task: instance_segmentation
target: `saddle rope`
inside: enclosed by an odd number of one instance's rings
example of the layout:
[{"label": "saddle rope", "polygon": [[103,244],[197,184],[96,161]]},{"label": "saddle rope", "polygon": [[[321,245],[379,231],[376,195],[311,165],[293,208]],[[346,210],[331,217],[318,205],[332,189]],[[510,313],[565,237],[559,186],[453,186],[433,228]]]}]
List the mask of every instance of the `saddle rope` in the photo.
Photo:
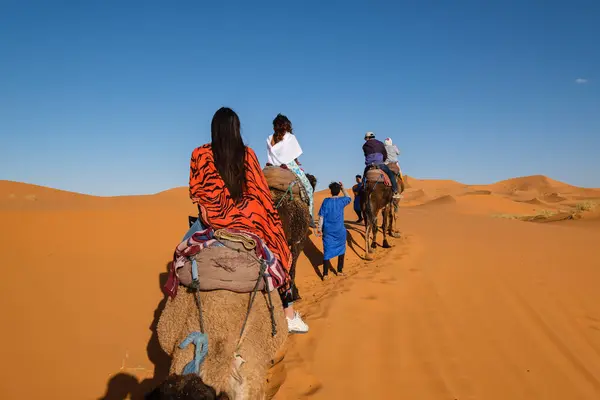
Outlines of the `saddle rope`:
[{"label": "saddle rope", "polygon": [[293,186],[297,184],[297,183],[296,179],[289,184],[287,189],[279,200],[276,206],[276,209],[278,209],[281,205],[283,201],[286,197],[289,192],[290,197],[290,201],[293,201]]},{"label": "saddle rope", "polygon": [[[208,336],[205,331],[199,286],[192,288],[195,292],[195,301],[199,314],[199,318],[200,332],[196,331],[191,332],[179,346],[183,350],[191,344],[195,344],[195,351],[193,359],[183,368],[183,374],[199,374],[201,365],[205,359],[208,352]],[[254,301],[256,297],[261,279],[263,280],[267,294],[267,307],[269,311],[271,323],[271,333],[273,337],[277,334],[277,327],[274,315],[274,307],[270,291],[269,290],[266,270],[267,264],[265,260],[258,258],[253,252],[248,255],[260,263],[260,270],[254,287],[251,293],[247,311],[241,328],[239,337],[236,345],[235,356],[239,356],[238,352],[244,337],[245,330]],[[220,243],[232,250],[240,252],[240,249],[234,248],[219,240]]]}]

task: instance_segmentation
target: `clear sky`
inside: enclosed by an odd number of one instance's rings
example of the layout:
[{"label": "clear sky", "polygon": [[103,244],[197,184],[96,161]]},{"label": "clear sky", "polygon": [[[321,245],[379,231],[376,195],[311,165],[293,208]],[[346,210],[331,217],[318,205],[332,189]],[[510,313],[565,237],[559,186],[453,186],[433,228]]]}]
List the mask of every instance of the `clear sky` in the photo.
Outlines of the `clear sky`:
[{"label": "clear sky", "polygon": [[211,115],[221,106],[230,106],[240,115],[244,139],[265,163],[265,140],[279,111],[290,117],[304,152],[300,162],[320,179],[321,189],[333,179],[351,183],[353,176],[363,170],[362,144],[365,131],[374,131],[378,138],[392,137],[400,147],[403,172],[415,177],[453,179],[466,183],[488,183],[511,177],[541,173],[580,186],[600,187],[600,2],[539,0],[455,1],[146,1],[116,0],[96,1],[0,0],[0,178],[21,181],[97,195],[151,193],[187,184],[190,151],[209,140]]}]

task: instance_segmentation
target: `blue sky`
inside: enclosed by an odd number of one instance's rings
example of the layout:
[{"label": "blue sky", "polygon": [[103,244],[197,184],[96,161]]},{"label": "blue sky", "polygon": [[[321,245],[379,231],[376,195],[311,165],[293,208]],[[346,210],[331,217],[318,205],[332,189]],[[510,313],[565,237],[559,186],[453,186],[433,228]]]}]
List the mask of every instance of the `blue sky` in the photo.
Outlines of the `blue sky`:
[{"label": "blue sky", "polygon": [[488,183],[515,176],[542,174],[580,186],[600,187],[600,1],[341,1],[213,2],[191,1],[53,1],[7,0],[0,2],[0,179],[15,180],[97,195],[152,193],[188,183],[189,157],[193,148],[209,141],[211,116],[221,105],[232,107],[240,115],[244,138],[265,163],[265,139],[271,132],[271,121],[279,111],[290,117],[305,154],[300,158],[307,170],[320,178],[321,187],[340,178],[349,184],[363,166],[362,147],[364,131],[373,130],[379,138],[392,137],[402,150],[401,163],[404,172],[414,177],[454,179],[467,183]]}]

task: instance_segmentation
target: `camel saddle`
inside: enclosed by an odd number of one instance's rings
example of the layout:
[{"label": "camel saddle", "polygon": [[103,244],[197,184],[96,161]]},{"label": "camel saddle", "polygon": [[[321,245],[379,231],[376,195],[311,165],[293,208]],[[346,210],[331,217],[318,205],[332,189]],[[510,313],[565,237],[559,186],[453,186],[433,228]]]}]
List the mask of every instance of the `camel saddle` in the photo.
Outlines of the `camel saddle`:
[{"label": "camel saddle", "polygon": [[400,169],[398,164],[394,162],[392,163],[388,163],[386,164],[388,167],[394,174],[399,176],[400,174]]},{"label": "camel saddle", "polygon": [[372,184],[378,183],[382,183],[386,186],[391,187],[391,182],[388,175],[382,170],[376,166],[372,166],[372,168],[368,170],[365,176],[367,183]]},{"label": "camel saddle", "polygon": [[386,164],[391,171],[395,174],[397,178],[396,178],[399,184],[400,189],[400,193],[404,192],[405,188],[405,177],[403,176],[398,163],[394,162],[395,163],[390,163]]},{"label": "camel saddle", "polygon": [[282,192],[286,192],[291,191],[292,196],[297,194],[306,203],[308,204],[308,196],[304,187],[304,186],[297,176],[290,170],[283,167],[273,166],[269,165],[263,169],[263,173],[267,181],[269,188],[275,191]]},{"label": "camel saddle", "polygon": [[[284,279],[285,272],[276,266],[272,269],[267,267],[268,278],[264,279],[261,273],[262,263],[256,254],[259,244],[256,239],[243,232],[232,232],[225,229],[218,229],[211,234],[213,239],[207,240],[206,244],[216,239],[221,245],[210,245],[203,247],[193,255],[186,257],[184,264],[174,270],[180,284],[189,288],[196,288],[201,291],[220,290],[227,290],[239,293],[249,293],[255,290],[270,291],[275,287],[279,278]],[[193,235],[204,228],[197,217],[188,217],[190,229],[183,240],[191,248],[203,246],[200,241],[190,243],[185,240],[192,240]]]},{"label": "camel saddle", "polygon": [[[177,271],[177,275],[182,285],[190,288],[194,281],[193,263],[196,263],[197,275],[201,278],[197,280],[199,289],[203,291],[223,289],[239,293],[248,293],[253,291],[259,277],[260,263],[242,244],[229,241],[227,246],[219,247],[209,247],[204,249],[185,262],[184,266]],[[265,290],[265,284],[261,278],[258,283],[258,290]]]}]

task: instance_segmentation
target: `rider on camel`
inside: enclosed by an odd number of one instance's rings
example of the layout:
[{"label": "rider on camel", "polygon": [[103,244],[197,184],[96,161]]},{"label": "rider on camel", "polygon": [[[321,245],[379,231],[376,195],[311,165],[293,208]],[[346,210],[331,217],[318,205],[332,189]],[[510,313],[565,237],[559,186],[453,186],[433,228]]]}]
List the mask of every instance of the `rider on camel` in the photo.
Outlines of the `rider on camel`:
[{"label": "rider on camel", "polygon": [[393,193],[393,199],[399,199],[400,195],[398,192],[398,185],[395,174],[385,163],[388,156],[385,146],[382,142],[376,139],[373,132],[367,132],[365,135],[365,142],[363,146],[366,167],[364,173],[365,177],[372,164],[376,166],[387,174],[391,182]]},{"label": "rider on camel", "polygon": [[[190,163],[189,193],[192,201],[198,205],[200,219],[203,226],[209,226],[215,229],[227,228],[250,232],[262,239],[288,273],[291,265],[292,257],[278,212],[273,203],[266,180],[254,151],[244,143],[240,133],[240,121],[238,116],[232,109],[223,107],[214,114],[211,125],[211,142],[197,148],[193,151]],[[288,279],[285,285],[278,289],[281,297],[288,325],[288,331],[292,333],[305,333],[310,329],[295,309],[291,300],[291,285]]]},{"label": "rider on camel", "polygon": [[284,166],[295,174],[302,184],[309,200],[310,228],[316,228],[313,215],[313,188],[305,173],[301,167],[298,158],[303,152],[297,139],[293,133],[291,121],[284,115],[278,114],[273,121],[273,127],[274,133],[267,138],[267,157],[268,161],[267,165]]}]

